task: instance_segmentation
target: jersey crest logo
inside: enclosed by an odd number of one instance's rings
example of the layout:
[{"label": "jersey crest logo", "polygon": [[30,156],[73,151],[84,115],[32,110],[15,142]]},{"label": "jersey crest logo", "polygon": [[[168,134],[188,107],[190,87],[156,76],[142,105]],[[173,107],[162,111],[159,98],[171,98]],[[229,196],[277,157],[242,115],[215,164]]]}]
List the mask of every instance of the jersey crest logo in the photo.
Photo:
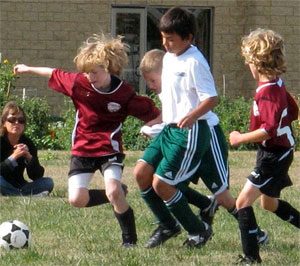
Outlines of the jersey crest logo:
[{"label": "jersey crest logo", "polygon": [[120,110],[121,109],[121,105],[119,103],[113,102],[109,102],[107,105],[108,110],[111,112],[116,112]]}]

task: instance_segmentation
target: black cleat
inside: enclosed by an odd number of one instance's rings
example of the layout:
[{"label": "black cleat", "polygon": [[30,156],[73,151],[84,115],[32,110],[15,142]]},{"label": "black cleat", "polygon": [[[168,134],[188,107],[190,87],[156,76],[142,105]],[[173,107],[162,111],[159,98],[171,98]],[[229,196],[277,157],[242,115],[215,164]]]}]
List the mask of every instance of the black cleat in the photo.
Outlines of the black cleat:
[{"label": "black cleat", "polygon": [[236,263],[234,264],[239,265],[247,265],[260,264],[262,261],[260,257],[256,258],[258,259],[251,258],[253,257],[239,255],[239,257]]},{"label": "black cleat", "polygon": [[174,228],[170,229],[167,228],[161,225],[158,226],[154,231],[145,246],[147,248],[153,248],[163,244],[166,241],[172,237],[175,237],[181,233],[181,228],[179,224],[177,224]]},{"label": "black cleat", "polygon": [[211,226],[206,223],[204,223],[206,228],[206,230],[202,232],[197,235],[189,236],[187,240],[183,243],[183,245],[189,248],[200,248],[205,245],[208,240],[211,239],[211,238],[213,234]]}]

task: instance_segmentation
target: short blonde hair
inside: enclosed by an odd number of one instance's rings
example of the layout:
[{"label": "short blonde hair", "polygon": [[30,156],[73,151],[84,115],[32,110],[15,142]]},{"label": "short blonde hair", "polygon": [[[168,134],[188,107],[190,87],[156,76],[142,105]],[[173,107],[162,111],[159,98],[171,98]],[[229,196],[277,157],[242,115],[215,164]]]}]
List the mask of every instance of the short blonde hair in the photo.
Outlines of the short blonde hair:
[{"label": "short blonde hair", "polygon": [[128,62],[128,57],[127,52],[129,52],[129,45],[123,42],[122,43],[123,36],[118,36],[114,38],[109,35],[102,34],[99,35],[95,34],[87,39],[81,46],[78,50],[76,57],[74,58],[74,62],[77,68],[80,72],[89,72],[96,66],[102,66],[105,70],[111,74],[116,75],[120,75],[124,68]]},{"label": "short blonde hair", "polygon": [[142,59],[139,67],[141,74],[150,72],[154,72],[161,73],[162,69],[162,65],[163,57],[165,54],[166,53],[162,50],[158,49],[154,49],[145,53],[144,57]]},{"label": "short blonde hair", "polygon": [[242,38],[242,42],[241,49],[242,55],[245,59],[245,64],[253,64],[257,69],[259,73],[269,75],[279,75],[286,72],[285,50],[283,38],[277,33],[271,30],[258,28],[250,33],[249,35]]}]

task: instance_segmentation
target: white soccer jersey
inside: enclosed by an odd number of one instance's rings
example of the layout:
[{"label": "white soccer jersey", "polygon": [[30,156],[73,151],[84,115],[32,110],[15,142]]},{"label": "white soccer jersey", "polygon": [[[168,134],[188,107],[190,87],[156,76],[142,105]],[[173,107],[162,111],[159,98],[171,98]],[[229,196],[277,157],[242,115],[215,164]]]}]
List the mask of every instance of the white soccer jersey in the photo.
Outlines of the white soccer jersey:
[{"label": "white soccer jersey", "polygon": [[[208,63],[202,54],[195,46],[191,46],[186,52],[178,56],[172,53],[167,52],[163,59],[162,82],[162,91],[159,96],[162,103],[162,118],[164,123],[177,123],[188,113],[197,107],[204,100],[211,97],[217,96],[214,82]],[[210,111],[198,119],[208,120],[209,125],[212,126],[218,124],[219,120],[217,116],[211,111]]]}]

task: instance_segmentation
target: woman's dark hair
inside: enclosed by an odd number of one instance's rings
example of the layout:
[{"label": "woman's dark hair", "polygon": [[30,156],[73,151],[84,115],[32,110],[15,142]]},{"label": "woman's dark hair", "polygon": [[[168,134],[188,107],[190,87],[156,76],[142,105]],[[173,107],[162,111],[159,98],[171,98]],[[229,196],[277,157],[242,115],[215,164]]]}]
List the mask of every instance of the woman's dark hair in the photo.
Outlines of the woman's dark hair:
[{"label": "woman's dark hair", "polygon": [[0,136],[2,136],[6,134],[6,128],[4,127],[4,123],[5,123],[8,116],[9,115],[16,115],[20,113],[22,114],[25,120],[25,126],[26,124],[26,115],[22,107],[15,102],[14,101],[10,101],[4,106],[1,117],[0,124]]},{"label": "woman's dark hair", "polygon": [[160,32],[170,33],[174,33],[178,34],[183,40],[190,38],[189,37],[191,33],[194,39],[194,37],[196,33],[196,21],[194,15],[188,11],[182,8],[178,7],[174,7],[170,9],[160,18],[159,28]]}]

